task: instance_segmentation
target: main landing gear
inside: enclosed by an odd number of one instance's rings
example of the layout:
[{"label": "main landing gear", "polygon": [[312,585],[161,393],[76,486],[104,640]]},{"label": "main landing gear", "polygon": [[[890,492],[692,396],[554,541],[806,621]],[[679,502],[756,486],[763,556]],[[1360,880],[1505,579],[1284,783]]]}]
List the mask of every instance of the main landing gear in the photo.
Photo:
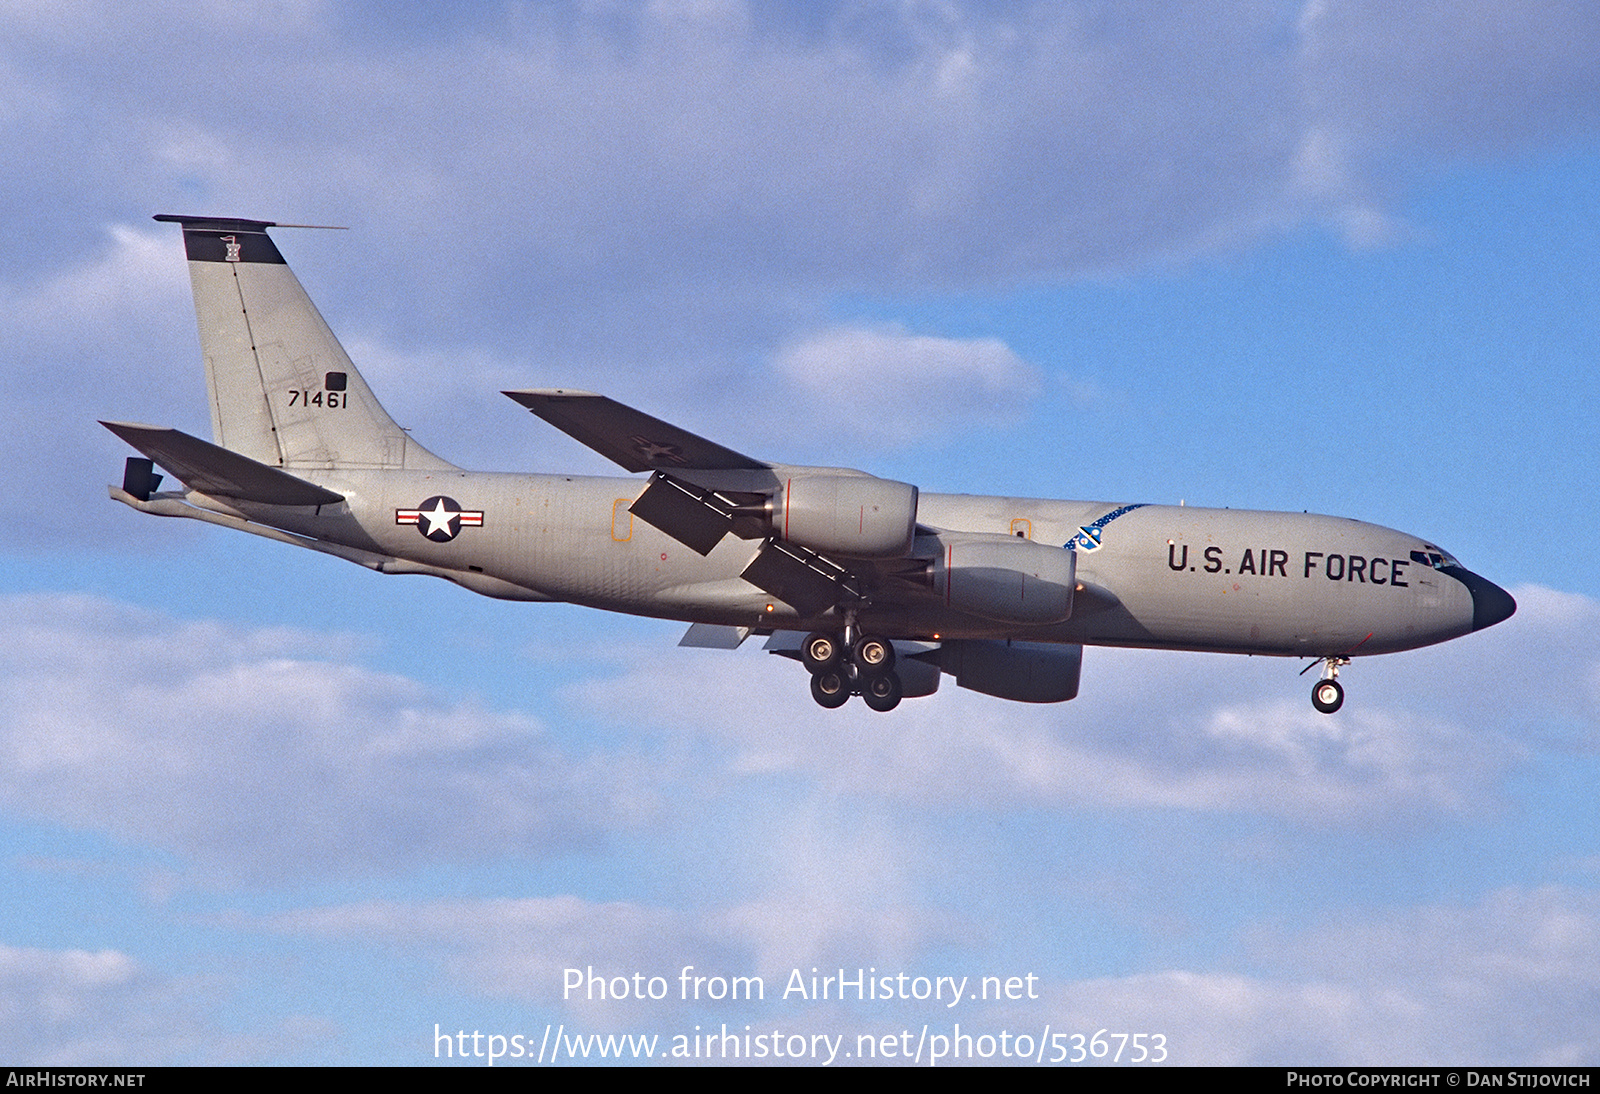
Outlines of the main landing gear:
[{"label": "main landing gear", "polygon": [[871,635],[853,636],[854,624],[847,624],[845,637],[817,631],[807,637],[801,647],[801,661],[811,675],[811,692],[815,701],[824,708],[833,709],[844,705],[853,694],[860,694],[869,708],[882,713],[894,709],[903,698],[903,684],[894,669],[895,651],[890,640]]},{"label": "main landing gear", "polygon": [[1312,703],[1315,709],[1324,714],[1331,714],[1340,709],[1344,700],[1344,690],[1337,680],[1339,667],[1350,664],[1349,657],[1334,657],[1323,658],[1324,667],[1322,677],[1317,681],[1312,690]]}]

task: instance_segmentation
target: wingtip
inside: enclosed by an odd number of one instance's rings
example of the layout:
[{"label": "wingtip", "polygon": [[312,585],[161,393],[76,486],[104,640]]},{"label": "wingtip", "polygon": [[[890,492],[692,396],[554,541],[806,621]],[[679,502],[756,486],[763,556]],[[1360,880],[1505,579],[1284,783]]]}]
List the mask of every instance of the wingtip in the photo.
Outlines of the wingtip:
[{"label": "wingtip", "polygon": [[542,389],[505,390],[501,393],[523,406],[531,409],[537,405],[558,401],[573,399],[584,399],[603,398],[596,393],[574,389],[547,388]]},{"label": "wingtip", "polygon": [[116,435],[125,439],[131,433],[135,434],[163,432],[171,431],[171,427],[138,422],[130,422],[98,420],[101,425]]}]

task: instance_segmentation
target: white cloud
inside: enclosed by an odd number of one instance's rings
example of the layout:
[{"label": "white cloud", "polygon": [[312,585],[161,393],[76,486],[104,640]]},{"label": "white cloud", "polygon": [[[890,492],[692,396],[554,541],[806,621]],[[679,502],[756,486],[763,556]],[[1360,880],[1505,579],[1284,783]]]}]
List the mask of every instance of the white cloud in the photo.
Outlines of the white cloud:
[{"label": "white cloud", "polygon": [[1337,127],[1363,155],[1387,155],[1400,146],[1445,158],[1482,156],[1570,132],[1591,131],[1600,116],[1595,95],[1600,79],[1581,59],[1591,55],[1600,24],[1593,7],[1578,0],[1556,0],[1533,9],[1486,0],[1453,0],[1449,3],[1405,8],[1362,0],[1308,3],[1301,18],[1298,65],[1306,105],[1317,123]]},{"label": "white cloud", "polygon": [[1544,745],[1552,743],[1581,752],[1594,752],[1600,721],[1600,653],[1594,650],[1591,636],[1600,628],[1600,603],[1591,597],[1525,584],[1510,590],[1518,602],[1517,614],[1498,626],[1456,642],[1405,655],[1415,677],[1453,682],[1456,686],[1439,689],[1433,709],[1455,721],[1469,719],[1515,727],[1529,740]]},{"label": "white cloud", "polygon": [[[227,916],[224,921],[237,928],[365,943],[426,958],[457,983],[482,995],[556,1006],[595,1022],[657,1023],[721,1001],[715,987],[694,987],[693,978],[759,978],[764,986],[752,998],[771,1014],[792,969],[911,956],[931,939],[951,940],[937,916],[916,907],[830,903],[810,892],[798,900],[772,898],[694,912],[628,902],[595,902],[571,896],[402,903],[380,902],[298,910],[261,917]],[[639,986],[657,978],[667,986],[641,1002]]]},{"label": "white cloud", "polygon": [[[641,658],[620,677],[579,686],[577,700],[607,717],[649,709],[644,729],[712,741],[729,750],[729,770],[750,776],[800,772],[828,786],[863,797],[1006,808],[1026,803],[1073,807],[1164,808],[1264,814],[1317,823],[1360,824],[1495,808],[1498,778],[1527,755],[1527,743],[1509,740],[1488,724],[1417,715],[1406,709],[1424,700],[1366,699],[1354,683],[1344,712],[1332,719],[1313,712],[1290,662],[1094,649],[1086,654],[1083,692],[1069,705],[1044,707],[1009,703],[961,690],[947,677],[935,697],[907,701],[891,715],[879,716],[856,704],[831,713],[814,706],[799,668],[752,655],[678,652],[671,658]],[[1363,662],[1360,675],[1409,679],[1402,666]],[[761,693],[768,715],[750,719],[742,697]]]},{"label": "white cloud", "polygon": [[[977,1032],[1064,1030],[1046,1052],[1075,1052],[1073,1033],[1109,1032],[1108,1046],[1131,1059],[1140,1047],[1119,1034],[1141,1033],[1144,1049],[1179,1065],[1441,1064],[1472,1060],[1494,1065],[1577,1065],[1600,1052],[1600,1023],[1588,1002],[1600,987],[1600,904],[1593,892],[1551,887],[1500,890],[1466,907],[1417,906],[1380,916],[1355,915],[1293,934],[1256,928],[1248,931],[1253,971],[1180,967],[1074,981],[1035,976],[1036,999],[966,1002],[937,1016]],[[696,976],[763,976],[766,999],[737,1008],[739,1022],[771,1020],[847,1030],[852,1048],[864,1016],[899,1023],[929,1012],[899,1002],[856,1008],[780,999],[790,970],[840,965],[839,952],[826,946],[767,952],[765,942],[776,930],[806,940],[816,909],[774,901],[696,912],[559,898],[350,905],[239,919],[236,925],[282,933],[363,940],[427,956],[474,991],[558,1005],[588,1021],[667,1029],[686,1012],[677,975],[688,964]],[[866,951],[879,972],[927,975],[947,968],[939,959],[963,948],[954,934],[928,928],[930,914],[910,904],[891,910],[857,905],[826,929],[855,932],[866,950],[852,949],[841,965],[850,970]],[[661,976],[668,984],[666,1001],[645,1004],[590,997],[589,968],[602,977]],[[560,999],[568,968],[583,970],[585,988]]]},{"label": "white cloud", "polygon": [[904,965],[933,945],[971,937],[973,925],[925,906],[922,888],[926,877],[940,868],[927,851],[927,833],[897,822],[873,807],[856,808],[822,788],[766,817],[744,822],[740,869],[758,879],[751,897],[716,913],[717,930],[740,944],[753,969],[770,980],[782,978],[795,968]]},{"label": "white cloud", "polygon": [[0,1051],[12,1064],[36,1066],[100,1066],[172,1061],[177,1055],[196,1050],[202,1026],[196,1019],[193,1001],[185,998],[194,988],[152,973],[120,951],[48,950],[0,946]]},{"label": "white cloud", "polygon": [[1585,1002],[1600,990],[1600,894],[1548,885],[1537,889],[1503,888],[1464,906],[1421,906],[1379,916],[1351,915],[1291,936],[1277,931],[1257,931],[1250,945],[1256,959],[1281,972],[1283,986],[1304,978],[1300,990],[1317,987],[1321,996],[1259,1016],[1258,1027],[1287,1033],[1278,1047],[1259,1034],[1251,1057],[1232,1062],[1382,1061],[1422,1064],[1476,1060],[1497,1064],[1571,1065],[1590,1062],[1600,1050],[1600,1020]]},{"label": "white cloud", "polygon": [[[49,256],[50,272],[27,284],[0,284],[0,340],[6,344],[11,380],[0,395],[0,455],[26,472],[30,488],[55,499],[30,526],[28,547],[49,548],[66,541],[103,541],[111,537],[116,507],[107,507],[102,483],[121,481],[121,448],[94,420],[149,420],[209,432],[193,315],[181,246],[169,234],[115,223],[101,229],[87,224],[58,236],[66,245]],[[189,362],[186,368],[172,368],[174,359]]]},{"label": "white cloud", "polygon": [[[0,798],[11,812],[173,850],[210,874],[244,879],[403,869],[446,859],[545,854],[660,817],[667,783],[692,775],[701,790],[792,773],[860,801],[1176,809],[1278,816],[1320,824],[1361,825],[1496,809],[1500,781],[1549,731],[1597,719],[1596,671],[1578,639],[1600,610],[1584,600],[1523,588],[1517,635],[1505,627],[1467,640],[1498,673],[1475,675],[1447,657],[1443,689],[1428,685],[1428,667],[1404,657],[1360,662],[1345,711],[1332,719],[1311,712],[1288,663],[1091,650],[1081,698],[1060,708],[1013,705],[950,687],[883,717],[854,705],[836,713],[814,707],[797,667],[762,655],[680,650],[610,656],[620,674],[571,686],[575,713],[597,713],[642,735],[632,745],[575,755],[555,745],[534,717],[431,697],[417,683],[330,658],[350,655],[321,636],[174,620],[85,597],[25,596],[10,598],[0,636],[14,653],[0,679],[8,715],[0,724]],[[1505,689],[1522,696],[1518,737],[1473,714],[1494,711]],[[1519,678],[1549,679],[1549,667],[1564,658],[1582,660],[1563,673],[1573,687],[1530,689]],[[657,750],[666,739],[669,755],[694,756],[690,769],[632,756],[628,746]],[[763,694],[764,716],[748,717],[749,695]],[[1426,718],[1411,711],[1420,703],[1439,710]],[[876,887],[891,873],[868,870]]]},{"label": "white cloud", "polygon": [[1273,964],[1340,979],[1361,978],[1392,986],[1436,980],[1453,984],[1458,991],[1474,985],[1501,982],[1528,988],[1588,985],[1600,988],[1600,894],[1552,885],[1533,889],[1510,888],[1493,891],[1471,906],[1435,906],[1392,913],[1382,918],[1335,921],[1291,940],[1267,932],[1253,940],[1253,951]]},{"label": "white cloud", "polygon": [[[839,5],[797,15],[748,4],[606,5],[404,29],[401,19],[362,19],[352,5],[260,5],[239,21],[210,4],[170,6],[138,21],[111,5],[73,19],[126,41],[125,64],[51,66],[76,46],[71,36],[42,51],[20,41],[14,66],[44,86],[53,78],[69,108],[110,123],[119,155],[99,157],[74,140],[53,154],[79,157],[96,183],[123,191],[137,163],[240,214],[327,213],[405,235],[410,255],[442,243],[443,281],[477,292],[526,278],[519,297],[564,283],[563,308],[591,298],[703,289],[767,301],[793,287],[892,286],[908,276],[951,285],[1080,274],[1247,242],[1265,232],[1389,200],[1396,151],[1451,158],[1593,128],[1593,16],[1578,2],[1547,5],[1534,14],[1479,0],[1458,0],[1409,14],[1365,3],[1318,4],[1296,23],[1273,4],[1241,5],[1203,15],[1170,8],[1105,13],[1088,6]],[[1306,148],[1339,147],[1337,169],[1305,186]],[[196,59],[235,78],[197,80]],[[171,27],[185,27],[189,48],[173,51]]]},{"label": "white cloud", "polygon": [[17,294],[8,303],[6,311],[12,323],[41,329],[68,323],[81,332],[86,328],[109,328],[125,338],[126,324],[188,295],[188,279],[180,248],[175,247],[171,233],[112,224],[103,233],[110,236],[110,247],[105,250],[97,232],[85,231],[77,241],[76,254],[84,260],[37,287]]},{"label": "white cloud", "polygon": [[[1550,740],[1589,749],[1600,718],[1600,662],[1586,638],[1600,623],[1600,606],[1588,598],[1530,586],[1517,589],[1519,613],[1499,627],[1433,649],[1359,661],[1345,672],[1349,701],[1334,718],[1312,711],[1296,661],[1090,648],[1079,698],[1060,707],[1013,704],[961,690],[946,676],[938,693],[878,716],[856,703],[830,713],[814,706],[799,667],[747,648],[737,653],[676,650],[669,656],[640,652],[613,677],[574,685],[574,702],[607,718],[627,717],[646,731],[715,745],[733,778],[801,774],[829,788],[870,799],[1007,808],[1029,803],[1078,808],[1164,808],[1273,816],[1317,824],[1364,826],[1414,822],[1428,816],[1489,815],[1503,806],[1502,780]],[[765,716],[749,717],[748,695],[761,694]]]},{"label": "white cloud", "polygon": [[[230,924],[289,934],[362,941],[429,956],[455,980],[484,995],[563,1004],[582,1014],[617,1014],[611,978],[637,973],[674,979],[686,964],[727,969],[731,964],[721,942],[695,926],[693,918],[672,910],[627,902],[596,902],[565,896],[410,903],[391,901],[298,910],[261,917],[227,917]],[[568,969],[583,970],[583,990],[567,989]],[[602,977],[606,985],[595,990],[588,982],[590,973]],[[643,1008],[623,1008],[623,1013],[643,1014]]]},{"label": "white cloud", "polygon": [[186,623],[85,597],[25,596],[7,600],[2,641],[13,653],[0,676],[7,714],[0,724],[0,799],[9,811],[176,851],[208,875],[255,880],[397,870],[429,862],[544,853],[584,844],[599,833],[637,825],[656,811],[658,773],[623,755],[573,757],[556,748],[534,718],[431,697],[414,681],[327,659],[339,650],[324,637],[205,623]]},{"label": "white cloud", "polygon": [[321,1019],[293,1013],[253,1020],[247,1032],[226,1028],[216,1018],[217,1010],[230,1003],[237,983],[221,975],[174,975],[119,950],[45,949],[0,945],[0,1052],[12,1067],[119,1067],[241,1064],[309,1056],[321,1059],[337,1053],[338,1027]]},{"label": "white cloud", "polygon": [[842,429],[878,444],[895,445],[948,431],[1013,424],[1022,418],[1042,387],[1042,373],[996,338],[960,339],[915,334],[895,323],[868,327],[836,327],[813,334],[778,351],[775,360],[776,377],[796,396],[790,404],[804,407],[809,417],[828,422],[829,433]]},{"label": "white cloud", "polygon": [[[564,991],[570,968],[601,977],[659,976],[671,982],[670,1002],[684,1003],[678,979],[685,966],[702,976],[762,976],[771,1003],[791,969],[909,962],[931,946],[970,939],[972,925],[923,905],[917,878],[931,866],[916,837],[871,811],[843,809],[824,792],[777,811],[741,811],[735,830],[700,817],[691,843],[715,842],[717,887],[729,885],[740,895],[726,903],[693,898],[684,906],[584,899],[573,895],[417,902],[385,901],[222,918],[227,926],[368,943],[426,955],[454,979],[486,995],[560,1004],[589,1017],[661,1018],[667,1006],[616,1006],[607,989]],[[692,874],[703,854],[664,829],[658,851]]]},{"label": "white cloud", "polygon": [[[22,341],[0,443],[32,462],[29,435],[80,436],[75,423],[93,416],[206,424],[176,235],[117,227],[110,258],[68,259],[97,252],[92,228],[168,208],[352,226],[337,243],[301,236],[289,247],[340,330],[404,349],[398,356],[435,363],[392,400],[438,446],[484,410],[459,395],[460,376],[513,371],[527,384],[601,387],[670,415],[690,407],[719,422],[753,406],[769,415],[797,394],[802,418],[897,443],[959,422],[954,382],[972,385],[964,410],[982,424],[1015,421],[1040,389],[1036,370],[1004,345],[856,325],[818,327],[830,297],[940,288],[956,292],[1130,270],[1242,247],[1309,222],[1329,224],[1356,247],[1395,240],[1397,195],[1426,165],[1593,133],[1593,57],[1600,32],[1586,6],[1568,1],[1529,12],[1469,0],[1410,15],[1363,3],[1315,4],[1296,25],[1276,4],[1238,5],[1202,16],[1179,7],[839,4],[801,10],[740,3],[515,7],[419,22],[350,4],[177,2],[137,10],[81,0],[68,18],[36,3],[12,7],[20,33],[0,45],[1,120],[14,155],[0,173],[13,207],[31,211],[0,242],[4,334]],[[44,489],[75,499],[114,446],[85,442],[39,469]],[[817,362],[848,361],[897,381],[867,392],[812,383]],[[46,541],[107,534],[105,512],[65,504]],[[927,416],[874,421],[873,409],[889,399]]]},{"label": "white cloud", "polygon": [[[129,339],[142,343],[134,352],[140,360],[158,343],[181,331],[193,342],[193,315],[182,249],[171,233],[114,223],[99,229],[86,225],[63,237],[69,245],[50,257],[53,270],[33,284],[0,284],[0,328],[15,354],[45,355],[59,350],[55,340],[70,336],[79,352],[90,347],[107,354],[118,346],[119,365],[127,366]],[[52,392],[81,395],[105,386],[105,378],[70,373],[53,377]],[[117,385],[139,391],[141,380],[123,378]]]}]

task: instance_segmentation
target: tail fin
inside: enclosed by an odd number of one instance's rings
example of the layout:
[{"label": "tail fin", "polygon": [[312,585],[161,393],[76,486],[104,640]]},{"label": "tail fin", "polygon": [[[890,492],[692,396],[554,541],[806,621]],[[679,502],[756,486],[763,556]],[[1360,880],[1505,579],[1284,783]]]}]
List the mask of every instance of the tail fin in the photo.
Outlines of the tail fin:
[{"label": "tail fin", "polygon": [[218,445],[267,465],[286,468],[402,468],[444,470],[454,467],[414,442],[383,410],[265,231],[275,223],[240,219],[158,215],[153,219],[182,225],[207,377],[214,439]]}]

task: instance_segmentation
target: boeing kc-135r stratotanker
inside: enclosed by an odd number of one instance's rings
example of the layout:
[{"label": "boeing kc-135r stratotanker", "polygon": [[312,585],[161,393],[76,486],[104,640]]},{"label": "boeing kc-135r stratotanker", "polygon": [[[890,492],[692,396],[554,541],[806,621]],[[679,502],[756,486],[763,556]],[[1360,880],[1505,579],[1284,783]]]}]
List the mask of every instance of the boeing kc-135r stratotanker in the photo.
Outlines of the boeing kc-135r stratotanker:
[{"label": "boeing kc-135r stratotanker", "polygon": [[[261,220],[162,215],[182,226],[208,383],[214,444],[171,428],[116,422],[103,423],[137,450],[112,497],[144,513],[197,519],[333,555],[384,573],[434,575],[496,599],[564,602],[691,623],[681,645],[735,648],[753,633],[806,667],[815,701],[832,709],[858,694],[875,711],[936,691],[942,673],[981,693],[1024,702],[1068,701],[1078,693],[1083,646],[1100,645],[1300,657],[1323,667],[1311,697],[1317,710],[1332,714],[1344,700],[1337,672],[1354,657],[1428,646],[1496,624],[1515,612],[1513,597],[1433,545],[1408,534],[1348,519],[1306,514],[922,493],[917,486],[843,468],[782,465],[746,456],[599,395],[567,389],[510,390],[509,398],[643,479],[464,471],[420,446],[386,414],[293,275]],[[160,492],[157,463],[186,488]]]}]

